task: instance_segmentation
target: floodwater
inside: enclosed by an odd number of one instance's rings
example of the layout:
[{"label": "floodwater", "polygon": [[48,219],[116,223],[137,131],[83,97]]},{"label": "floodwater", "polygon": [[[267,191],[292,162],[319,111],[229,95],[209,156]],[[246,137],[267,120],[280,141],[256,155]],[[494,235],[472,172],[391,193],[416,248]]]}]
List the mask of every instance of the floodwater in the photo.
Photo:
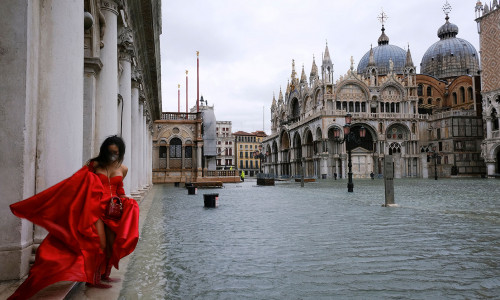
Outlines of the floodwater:
[{"label": "floodwater", "polygon": [[[395,179],[395,201],[400,207],[385,208],[380,205],[384,203],[384,183],[382,179],[354,179],[354,193],[348,193],[345,180],[320,180],[301,188],[298,182],[277,182],[275,186],[257,187],[255,179],[236,184],[226,184],[223,189],[198,190],[198,195],[188,195],[186,189],[167,185],[154,185],[156,195],[125,277],[120,299],[491,299],[500,297],[500,180],[489,179]],[[219,208],[209,209],[203,207],[203,193],[219,193]]]}]

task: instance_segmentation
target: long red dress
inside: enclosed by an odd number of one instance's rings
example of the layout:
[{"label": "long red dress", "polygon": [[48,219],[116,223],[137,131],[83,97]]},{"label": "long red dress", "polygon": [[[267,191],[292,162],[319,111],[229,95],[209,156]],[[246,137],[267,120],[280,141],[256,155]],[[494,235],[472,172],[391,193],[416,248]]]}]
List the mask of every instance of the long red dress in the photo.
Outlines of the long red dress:
[{"label": "long red dress", "polygon": [[30,270],[28,277],[9,299],[28,299],[47,286],[60,281],[76,281],[94,284],[98,283],[101,275],[100,267],[104,261],[105,255],[101,249],[95,223],[99,218],[116,233],[111,262],[117,269],[119,260],[134,250],[139,237],[138,230],[139,207],[134,199],[124,199],[122,220],[114,221],[105,218],[104,212],[111,195],[116,195],[119,188],[123,192],[123,184],[121,176],[112,177],[110,182],[105,175],[93,173],[90,167],[84,166],[72,176],[49,188],[27,199],[11,205],[12,212],[17,216],[28,220],[48,230],[49,233],[37,249],[35,262]]}]

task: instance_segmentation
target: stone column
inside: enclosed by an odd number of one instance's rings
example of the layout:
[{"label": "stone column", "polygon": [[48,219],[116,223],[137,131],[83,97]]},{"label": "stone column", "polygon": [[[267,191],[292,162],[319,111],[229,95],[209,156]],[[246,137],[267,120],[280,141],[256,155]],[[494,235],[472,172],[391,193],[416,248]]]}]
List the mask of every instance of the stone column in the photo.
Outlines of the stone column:
[{"label": "stone column", "polygon": [[143,182],[142,173],[144,161],[143,160],[143,152],[144,154],[143,145],[143,138],[144,132],[143,128],[144,110],[144,99],[142,94],[140,97],[139,105],[138,126],[138,134],[137,139],[138,151],[137,155],[138,163],[138,167],[136,171],[138,175],[138,192],[142,192],[143,187],[142,182]]},{"label": "stone column", "polygon": [[22,278],[28,273],[33,241],[33,227],[32,223],[14,216],[8,208],[9,205],[31,196],[35,193],[35,165],[37,121],[39,42],[40,5],[37,1],[23,0],[3,0],[1,4],[0,17],[0,36],[2,37],[0,55],[0,70],[8,72],[8,76],[3,76],[0,82],[0,166],[0,189],[1,193],[0,202],[0,218],[2,226],[0,233],[0,280],[10,280]]},{"label": "stone column", "polygon": [[[123,164],[131,169],[132,165],[132,153],[130,147],[132,144],[132,116],[131,118],[132,111],[132,107],[131,103],[132,99],[131,65],[134,52],[132,42],[132,30],[129,28],[121,28],[119,38],[119,62],[121,69],[121,74],[119,80],[119,92],[122,98],[122,108],[119,112],[121,115],[121,123],[118,129],[122,138],[123,138],[127,147],[126,148]],[[131,176],[126,176],[123,181],[125,192],[129,194],[132,193]]]},{"label": "stone column", "polygon": [[141,72],[135,67],[132,74],[131,93],[131,139],[129,143],[130,146],[128,147],[131,157],[131,164],[129,173],[131,182],[130,183],[130,192],[133,197],[137,197],[138,195],[139,178],[138,174],[139,166],[139,148],[140,146],[138,142],[139,130],[139,90],[141,82]]},{"label": "stone column", "polygon": [[95,153],[98,153],[101,144],[107,136],[118,134],[117,121],[118,112],[117,109],[118,79],[117,72],[118,68],[117,45],[117,31],[118,1],[110,0],[101,0],[101,11],[104,16],[105,22],[105,32],[103,38],[103,48],[101,49],[100,56],[103,66],[99,75],[97,87],[96,107],[95,134]]},{"label": "stone column", "polygon": [[489,115],[487,118],[486,116],[486,137],[487,139],[491,139],[492,137],[492,119]]},{"label": "stone column", "polygon": [[[39,72],[38,110],[36,192],[42,191],[74,173],[82,167],[83,137],[83,72],[84,68],[83,19],[83,2],[78,0],[49,0],[40,5],[40,27]],[[41,242],[46,235],[46,231],[36,226],[35,233],[35,243]]]},{"label": "stone column", "polygon": [[429,178],[428,164],[427,161],[427,153],[421,153],[420,156],[421,165],[422,169],[421,174],[422,174],[422,178]]},{"label": "stone column", "polygon": [[98,152],[95,152],[96,146],[94,145],[95,141],[95,119],[96,113],[95,106],[97,91],[97,77],[102,67],[102,61],[98,58],[92,58],[86,57],[84,61],[84,72],[83,119],[83,148],[82,159],[83,157],[82,165],[91,158],[97,156]]}]

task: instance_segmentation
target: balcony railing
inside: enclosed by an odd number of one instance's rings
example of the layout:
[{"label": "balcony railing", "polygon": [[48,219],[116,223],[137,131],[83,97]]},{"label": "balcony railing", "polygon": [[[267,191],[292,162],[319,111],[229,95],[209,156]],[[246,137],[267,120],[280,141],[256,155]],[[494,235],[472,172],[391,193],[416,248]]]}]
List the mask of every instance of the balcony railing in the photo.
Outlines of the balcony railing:
[{"label": "balcony railing", "polygon": [[207,171],[206,175],[208,176],[206,177],[228,177],[239,176],[237,175],[236,174],[236,170],[215,170],[210,171]]},{"label": "balcony railing", "polygon": [[429,116],[429,120],[436,120],[450,117],[459,116],[475,116],[478,114],[474,111],[468,110],[449,110],[451,111],[447,111],[434,114]]},{"label": "balcony railing", "polygon": [[162,112],[161,116],[161,120],[196,120],[197,118],[198,113],[186,113],[166,112]]}]

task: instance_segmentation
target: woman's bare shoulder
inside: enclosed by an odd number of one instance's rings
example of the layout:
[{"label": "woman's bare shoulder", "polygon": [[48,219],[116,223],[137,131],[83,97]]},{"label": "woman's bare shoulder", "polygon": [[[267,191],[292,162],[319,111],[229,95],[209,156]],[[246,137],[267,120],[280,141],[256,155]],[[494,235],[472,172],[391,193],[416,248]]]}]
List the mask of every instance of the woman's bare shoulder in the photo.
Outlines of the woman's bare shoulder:
[{"label": "woman's bare shoulder", "polygon": [[124,177],[127,175],[128,171],[128,167],[126,165],[122,164],[120,167],[123,174],[123,178]]}]

